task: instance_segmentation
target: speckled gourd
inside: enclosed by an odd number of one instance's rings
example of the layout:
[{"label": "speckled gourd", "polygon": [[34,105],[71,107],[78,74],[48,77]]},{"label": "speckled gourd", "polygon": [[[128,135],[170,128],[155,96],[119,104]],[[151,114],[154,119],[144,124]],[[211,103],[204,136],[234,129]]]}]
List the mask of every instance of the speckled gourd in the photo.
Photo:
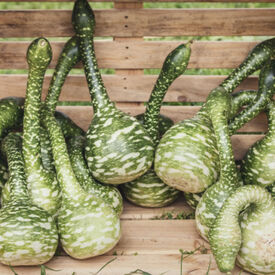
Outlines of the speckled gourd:
[{"label": "speckled gourd", "polygon": [[[120,216],[123,208],[122,196],[116,187],[104,186],[93,179],[84,158],[84,144],[85,140],[82,136],[86,133],[80,128],[68,117],[62,113],[55,111],[62,87],[69,72],[72,68],[80,59],[79,48],[75,37],[71,37],[66,43],[59,58],[50,86],[45,102],[45,105],[52,114],[54,113],[57,121],[62,130],[63,135],[68,142],[68,151],[70,156],[71,164],[77,179],[84,190],[100,197],[112,206]],[[51,147],[48,143],[46,148],[45,146],[45,154],[43,161],[47,161],[46,165],[50,167],[49,163],[52,158],[51,153]],[[50,142],[48,137],[48,142]],[[46,149],[50,149],[50,151]]]},{"label": "speckled gourd", "polygon": [[[242,182],[240,176],[238,180],[232,180],[229,173],[231,168],[235,167],[235,163],[233,164],[234,161],[233,154],[229,156],[229,145],[231,148],[231,143],[228,143],[228,148],[224,146],[220,146],[219,151],[220,162],[220,166],[221,174],[218,182],[209,187],[204,193],[196,209],[196,224],[200,234],[207,239],[208,232],[212,225],[224,202],[233,191],[240,186],[241,182]],[[274,93],[275,91],[275,79],[274,74],[275,70],[273,68],[275,64],[268,61],[262,69],[260,73],[259,80],[259,91],[256,97],[252,102],[256,102],[255,105],[257,105],[257,102],[268,102]],[[251,116],[252,116],[259,111],[255,108],[254,112],[251,112]],[[221,160],[227,156],[229,160],[225,160],[222,164]],[[230,135],[230,130],[228,126],[228,135]],[[225,174],[222,170],[226,170]],[[262,104],[258,104],[259,107]]]},{"label": "speckled gourd", "polygon": [[79,182],[84,190],[88,193],[94,194],[96,196],[104,200],[108,204],[114,208],[118,215],[122,214],[123,206],[123,202],[122,197],[119,191],[116,187],[108,185],[104,185],[96,181],[92,176],[89,170],[84,157],[85,138],[82,136],[74,136],[69,139],[67,145],[71,163],[74,172]]},{"label": "speckled gourd", "polygon": [[[238,115],[242,115],[242,111],[240,114],[239,112],[242,106],[254,103],[256,98],[257,98],[258,92],[254,90],[244,90],[232,94],[231,107],[231,112],[230,116],[233,124],[234,122],[234,118],[238,117]],[[204,192],[198,193],[190,193],[184,192],[183,191],[185,200],[189,206],[190,206],[194,209],[196,208]],[[229,130],[231,125],[229,122]]]},{"label": "speckled gourd", "polygon": [[[186,44],[182,44],[169,53],[164,62],[159,76],[155,84],[145,111],[144,116],[140,116],[144,120],[143,125],[148,132],[156,147],[160,138],[160,110],[163,99],[169,87],[176,78],[182,74],[183,74],[187,67],[191,53],[190,42]],[[125,197],[130,201],[140,206],[151,207],[162,207],[171,203],[177,199],[180,193],[181,192],[165,184],[155,173],[153,169],[151,169],[137,179],[131,182],[122,185],[121,188]]]},{"label": "speckled gourd", "polygon": [[268,131],[265,136],[265,137],[255,143],[248,151],[242,162],[241,171],[243,178],[244,184],[256,184],[265,187],[275,184],[275,102],[271,101],[267,107],[268,127]]},{"label": "speckled gourd", "polygon": [[119,184],[131,181],[137,178],[143,174],[151,167],[153,159],[154,151],[153,143],[147,132],[138,121],[134,118],[117,109],[114,104],[109,98],[105,88],[98,68],[94,49],[93,36],[95,25],[95,18],[87,0],[77,0],[74,7],[72,20],[78,41],[81,56],[88,85],[94,111],[94,116],[86,135],[86,142],[85,153],[88,166],[93,176],[101,182],[111,184]]},{"label": "speckled gourd", "polygon": [[[170,186],[185,192],[198,193],[203,191],[217,180],[219,172],[219,160],[216,142],[211,123],[205,112],[205,106],[203,106],[199,112],[192,119],[187,119],[171,127],[165,134],[157,147],[155,159],[155,170],[157,174],[164,182]],[[275,39],[271,39],[262,42],[256,46],[238,68],[237,68],[219,85],[224,88],[226,93],[230,93],[250,74],[262,67],[265,62],[275,55]],[[242,120],[235,124],[240,128],[240,124],[245,122]]]},{"label": "speckled gourd", "polygon": [[[220,271],[225,272],[229,272],[234,268],[236,259],[239,266],[248,271],[254,274],[275,274],[275,268],[275,202],[271,195],[263,187],[252,185],[246,185],[235,190],[225,202],[216,219],[209,233],[210,245]],[[246,209],[241,215],[239,213]],[[251,207],[247,208],[248,204]]]},{"label": "speckled gourd", "polygon": [[43,168],[41,156],[40,134],[41,122],[41,95],[44,75],[52,57],[51,47],[48,41],[44,38],[38,38],[32,42],[28,49],[27,55],[27,59],[29,67],[26,96],[24,107],[23,134],[23,153],[25,165],[25,169],[29,191],[33,200],[33,203],[41,207],[53,215],[55,215],[60,205],[60,188],[54,173]]},{"label": "speckled gourd", "polygon": [[10,201],[0,210],[0,259],[1,263],[12,266],[25,265],[40,265],[50,260],[54,254],[56,250],[58,242],[58,238],[57,229],[52,217],[43,209],[33,204],[32,199],[30,198],[26,183],[26,179],[24,169],[24,162],[22,154],[22,141],[20,136],[14,133],[9,133],[2,142],[2,151],[6,154],[9,170]]},{"label": "speckled gourd", "polygon": [[67,253],[71,256],[78,259],[84,259],[103,254],[113,248],[119,240],[121,235],[120,228],[120,222],[119,217],[113,208],[102,199],[92,194],[87,192],[82,188],[75,175],[72,168],[67,150],[66,143],[61,129],[52,113],[45,108],[43,115],[43,122],[50,136],[52,151],[58,180],[60,184],[62,192],[62,198],[61,207],[57,219],[59,233],[62,246]]}]

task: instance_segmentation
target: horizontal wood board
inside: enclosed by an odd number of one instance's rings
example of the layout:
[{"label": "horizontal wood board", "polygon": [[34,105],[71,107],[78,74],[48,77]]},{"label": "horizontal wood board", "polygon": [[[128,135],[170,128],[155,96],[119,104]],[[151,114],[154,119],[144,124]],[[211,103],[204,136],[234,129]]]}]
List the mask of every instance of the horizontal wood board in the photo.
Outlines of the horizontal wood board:
[{"label": "horizontal wood board", "polygon": [[[117,102],[146,102],[148,101],[155,82],[158,76],[154,75],[125,75],[103,75],[103,80],[111,100]],[[183,75],[176,80],[169,89],[164,99],[164,102],[204,102],[207,96],[211,90],[219,85],[227,76],[201,75]],[[89,101],[91,100],[86,81],[85,75],[72,75],[67,77],[59,99],[61,101]],[[13,96],[24,97],[26,92],[27,75],[18,75],[0,74],[0,98],[9,96],[12,90]],[[252,76],[243,82],[236,90],[237,91],[247,89],[258,89],[258,77]],[[42,98],[44,99],[47,94],[51,76],[47,75],[44,81]]]},{"label": "horizontal wood board", "polygon": [[[255,9],[239,9],[138,9],[140,10],[129,9],[95,10],[95,14],[97,25],[95,32],[96,36],[134,37],[141,36],[196,36],[201,35],[205,36],[212,35],[236,36],[263,35],[274,35],[275,21],[275,9]],[[42,35],[48,37],[65,37],[73,35],[73,31],[71,23],[71,10],[2,10],[0,13],[0,37],[34,37]]]},{"label": "horizontal wood board", "polygon": [[[228,2],[228,0],[112,0],[87,0],[90,2],[105,2],[126,3],[130,3],[155,2],[183,2],[181,3],[188,2],[198,2],[207,3]],[[74,0],[27,0],[0,0],[0,2],[73,2]],[[265,3],[274,3],[275,1],[275,0],[230,0],[230,2],[244,2]]]},{"label": "horizontal wood board", "polygon": [[[127,69],[138,69],[161,68],[167,54],[183,42],[175,41],[95,41],[95,47],[96,56],[100,68]],[[240,64],[255,45],[260,42],[244,42],[228,41],[222,42],[194,41],[191,47],[191,56],[188,64],[188,68],[235,68]],[[27,69],[26,52],[30,42],[0,42],[0,50],[1,54],[0,63],[0,69]],[[53,58],[49,68],[54,68],[57,62],[60,53],[64,45],[64,42],[51,42],[53,54]],[[77,67],[81,67],[80,63]]]}]

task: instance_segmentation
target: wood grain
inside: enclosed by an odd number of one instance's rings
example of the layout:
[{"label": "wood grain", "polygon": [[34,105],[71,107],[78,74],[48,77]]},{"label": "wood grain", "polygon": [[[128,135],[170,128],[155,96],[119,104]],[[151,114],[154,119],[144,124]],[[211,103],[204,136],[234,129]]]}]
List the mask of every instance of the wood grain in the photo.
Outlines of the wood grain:
[{"label": "wood grain", "polygon": [[[121,102],[144,102],[148,101],[151,91],[158,76],[152,75],[125,75],[103,75],[103,80],[109,95],[112,101]],[[185,75],[178,78],[169,89],[164,99],[164,102],[203,102],[211,90],[219,85],[224,80],[226,76],[202,75]],[[66,80],[60,96],[60,101],[90,101],[90,97],[86,83],[86,79],[84,75],[71,75]],[[14,97],[15,96],[24,97],[26,88],[27,75],[16,75],[0,74],[0,98],[10,96],[11,90]],[[258,79],[256,76],[252,76],[242,83],[235,91],[246,89],[257,89],[258,85]],[[43,88],[43,100],[47,93],[51,78],[50,74],[45,77]]]},{"label": "wood grain", "polygon": [[[230,36],[235,35],[274,35],[275,19],[275,9],[258,9],[254,8],[246,9],[239,9],[161,9],[121,10],[117,9],[113,10],[95,10],[95,13],[97,25],[95,34],[98,36],[106,36],[127,37],[131,36],[135,37],[140,36],[167,36],[226,35]],[[2,10],[0,13],[0,37],[34,37],[38,36],[55,37],[67,37],[73,35],[73,30],[71,24],[71,10]]]},{"label": "wood grain", "polygon": [[[91,259],[83,260],[76,260],[69,257],[63,256],[56,257],[46,264],[49,267],[53,269],[60,270],[58,273],[55,271],[47,270],[47,275],[54,275],[58,274],[65,275],[72,275],[74,271],[78,275],[94,274],[107,263],[112,260],[114,260],[105,267],[99,274],[106,275],[127,275],[142,274],[140,273],[131,273],[136,270],[139,269],[151,274],[156,275],[160,274],[171,275],[180,274],[180,254],[176,255],[143,255],[121,256],[99,256]],[[211,259],[209,274],[214,275],[220,275],[225,274],[218,271],[215,261],[212,255],[194,255],[184,259],[182,266],[182,275],[199,275],[206,274]],[[14,267],[16,272],[21,275],[36,275],[40,274],[40,267]],[[13,274],[9,267],[0,265],[0,274],[7,275],[13,275]],[[236,267],[232,273],[232,275],[240,275],[240,269]],[[241,275],[249,275],[249,273],[242,271]]]},{"label": "wood grain", "polygon": [[[161,68],[167,54],[184,41],[115,41],[95,41],[95,49],[98,62],[100,68],[129,69]],[[191,46],[192,52],[188,68],[234,68],[240,64],[250,51],[258,42],[220,42],[196,41]],[[0,42],[0,50],[1,54],[0,61],[0,69],[27,69],[26,52],[30,42]],[[53,53],[53,59],[49,67],[54,69],[59,55],[64,45],[64,42],[51,42]]]},{"label": "wood grain", "polygon": [[[71,117],[77,124],[85,130],[87,130],[93,115],[92,107],[88,106],[59,106],[57,109],[65,113]],[[197,113],[201,106],[162,106],[161,113],[169,117],[175,121],[173,122],[178,122],[185,119],[193,117]],[[241,132],[259,132],[266,131],[267,127],[267,122],[266,118],[264,114],[261,114],[255,118],[250,122],[246,124],[243,128],[240,129]],[[117,107],[126,113],[134,116],[143,112],[144,112],[145,108],[144,104],[132,103],[116,103]]]}]

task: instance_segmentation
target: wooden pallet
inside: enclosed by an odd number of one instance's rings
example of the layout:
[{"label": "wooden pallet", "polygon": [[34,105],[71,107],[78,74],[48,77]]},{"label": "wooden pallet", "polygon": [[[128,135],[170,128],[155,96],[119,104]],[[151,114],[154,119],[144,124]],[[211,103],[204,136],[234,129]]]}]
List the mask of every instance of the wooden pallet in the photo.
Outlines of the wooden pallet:
[{"label": "wooden pallet", "polygon": [[[96,35],[110,38],[94,42],[100,68],[112,68],[116,73],[112,75],[102,75],[110,96],[122,110],[133,115],[144,112],[144,104],[148,99],[157,75],[144,75],[143,69],[160,68],[166,55],[182,41],[147,41],[144,37],[221,35],[228,36],[275,36],[275,8],[258,9],[254,8],[240,9],[143,9],[143,2],[229,2],[226,0],[114,0],[114,8],[107,10],[95,10],[97,24]],[[181,254],[179,249],[191,251],[199,247],[205,247],[182,261],[182,274],[205,275],[210,265],[210,275],[221,274],[218,270],[208,245],[196,232],[194,220],[157,220],[166,212],[175,217],[184,210],[187,214],[191,210],[181,199],[166,208],[153,209],[137,207],[125,202],[124,211],[121,217],[123,234],[119,244],[106,255],[82,261],[72,259],[62,253],[51,260],[46,266],[60,271],[58,272],[47,270],[47,274],[84,275],[96,273],[102,266],[112,260],[99,274],[108,275],[123,275],[139,269],[155,275],[164,274],[181,274]],[[1,10],[0,15],[0,38],[27,38],[40,36],[53,37],[67,37],[73,34],[70,10]],[[253,41],[233,41],[229,38],[227,42],[195,41],[192,46],[192,54],[188,68],[235,68],[257,42]],[[212,88],[216,87],[226,76],[213,75],[185,75],[178,78],[168,91],[164,102],[203,102]],[[69,115],[73,120],[86,130],[92,118],[92,108],[86,104],[90,99],[85,80],[83,75],[70,75],[66,81],[60,100],[70,102],[81,101],[83,106],[59,106],[58,109]],[[262,136],[259,132],[267,131],[266,116],[260,115],[241,129],[232,139],[236,159],[241,159],[249,147]],[[26,50],[31,40],[27,41],[0,41],[0,69],[27,69],[27,64],[25,58]],[[0,97],[12,96],[25,96],[27,74],[0,74]],[[198,110],[199,106],[164,106],[161,112],[169,116],[176,122],[193,116]],[[65,42],[52,40],[53,60],[50,67],[54,68],[59,54]],[[257,89],[258,76],[251,76],[238,87],[238,89]],[[40,267],[19,267],[14,269],[20,275],[40,274]],[[9,268],[0,264],[0,275],[14,274]],[[275,2],[275,0],[229,0],[233,2]],[[51,76],[47,74],[42,97],[45,97]],[[0,0],[0,2],[39,2],[35,0],[18,0],[6,1]],[[45,0],[49,2],[69,2],[73,0]],[[233,273],[237,275],[241,272],[236,268]],[[96,2],[110,2],[110,0],[96,0]],[[253,131],[254,135],[246,135]]]}]

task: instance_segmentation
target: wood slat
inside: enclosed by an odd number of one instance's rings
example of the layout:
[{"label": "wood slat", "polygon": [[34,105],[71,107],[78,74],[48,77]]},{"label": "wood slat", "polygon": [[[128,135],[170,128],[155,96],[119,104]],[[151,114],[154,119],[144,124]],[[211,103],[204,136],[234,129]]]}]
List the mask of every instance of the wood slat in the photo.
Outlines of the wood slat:
[{"label": "wood slat", "polygon": [[[76,123],[86,131],[87,130],[93,115],[92,107],[88,106],[59,106],[57,109],[65,113],[71,117]],[[201,106],[162,106],[161,113],[169,117],[175,121],[173,122],[178,122],[185,119],[193,117],[197,113]],[[240,129],[241,132],[259,132],[266,131],[267,127],[267,122],[265,114],[261,114],[255,118],[250,122]],[[126,113],[134,116],[141,113],[145,111],[145,106],[138,104],[117,103],[117,107]]]},{"label": "wood slat", "polygon": [[[58,274],[67,275],[72,275],[75,271],[75,274],[80,275],[94,274],[107,263],[112,260],[114,260],[105,267],[99,274],[106,275],[137,275],[142,273],[131,273],[137,269],[139,269],[152,274],[157,275],[161,274],[170,275],[180,274],[180,255],[134,255],[132,256],[99,256],[91,259],[79,261],[68,257],[62,256],[56,257],[46,264],[49,267],[53,269],[60,270],[59,272],[47,270],[47,275],[54,275]],[[218,271],[215,261],[212,255],[193,255],[183,260],[182,268],[182,275],[199,275],[206,274],[208,269],[209,263],[211,257],[211,262],[209,274],[214,275],[220,275],[225,274]],[[21,275],[36,275],[40,274],[40,267],[16,267],[14,268],[17,273]],[[14,273],[7,266],[0,265],[0,273],[4,275],[13,275]],[[240,269],[236,267],[232,273],[232,275],[240,275]],[[249,273],[242,271],[241,275],[249,275]]]},{"label": "wood slat", "polygon": [[[129,69],[161,68],[167,54],[184,41],[128,41],[96,41],[95,45],[95,49],[98,62],[100,68]],[[234,68],[240,64],[250,51],[258,42],[220,42],[196,41],[191,45],[192,52],[189,63],[188,68]],[[27,69],[26,52],[30,42],[0,42],[0,50],[1,54],[0,61],[0,69]],[[52,42],[53,56],[53,60],[50,65],[50,68],[54,68],[56,64],[59,55],[64,45],[64,42]]]},{"label": "wood slat", "polygon": [[[96,10],[95,13],[97,25],[95,34],[98,36],[134,37],[141,36],[180,36],[185,35],[189,36],[200,35],[226,35],[230,36],[235,35],[274,35],[275,21],[275,9],[239,9],[163,9],[119,10]],[[71,36],[73,33],[71,22],[71,10],[27,10],[23,11],[17,10],[2,10],[0,13],[0,37],[34,37],[42,35],[48,37],[62,37]]]},{"label": "wood slat", "polygon": [[[121,102],[147,102],[156,80],[158,76],[152,75],[103,75],[103,79],[109,95],[112,101]],[[224,80],[226,76],[202,75],[185,75],[178,78],[169,89],[164,99],[164,102],[203,102],[211,90],[219,85]],[[90,101],[90,97],[86,83],[86,79],[84,75],[72,75],[67,78],[60,96],[60,101]],[[0,75],[0,98],[10,96],[10,92],[12,91],[13,96],[25,97],[27,75]],[[252,76],[242,83],[235,91],[246,89],[257,89],[258,85],[258,79],[256,76]],[[43,91],[43,100],[47,93],[51,76],[45,76]]]},{"label": "wood slat", "polygon": [[170,213],[174,216],[181,213],[190,213],[194,211],[191,207],[188,206],[186,202],[184,202],[183,196],[179,196],[181,197],[175,202],[168,206],[159,208],[148,208],[137,206],[129,202],[125,201],[124,200],[123,207],[123,212],[121,216],[121,220],[148,220],[157,219],[161,217],[161,216],[165,214]]}]

